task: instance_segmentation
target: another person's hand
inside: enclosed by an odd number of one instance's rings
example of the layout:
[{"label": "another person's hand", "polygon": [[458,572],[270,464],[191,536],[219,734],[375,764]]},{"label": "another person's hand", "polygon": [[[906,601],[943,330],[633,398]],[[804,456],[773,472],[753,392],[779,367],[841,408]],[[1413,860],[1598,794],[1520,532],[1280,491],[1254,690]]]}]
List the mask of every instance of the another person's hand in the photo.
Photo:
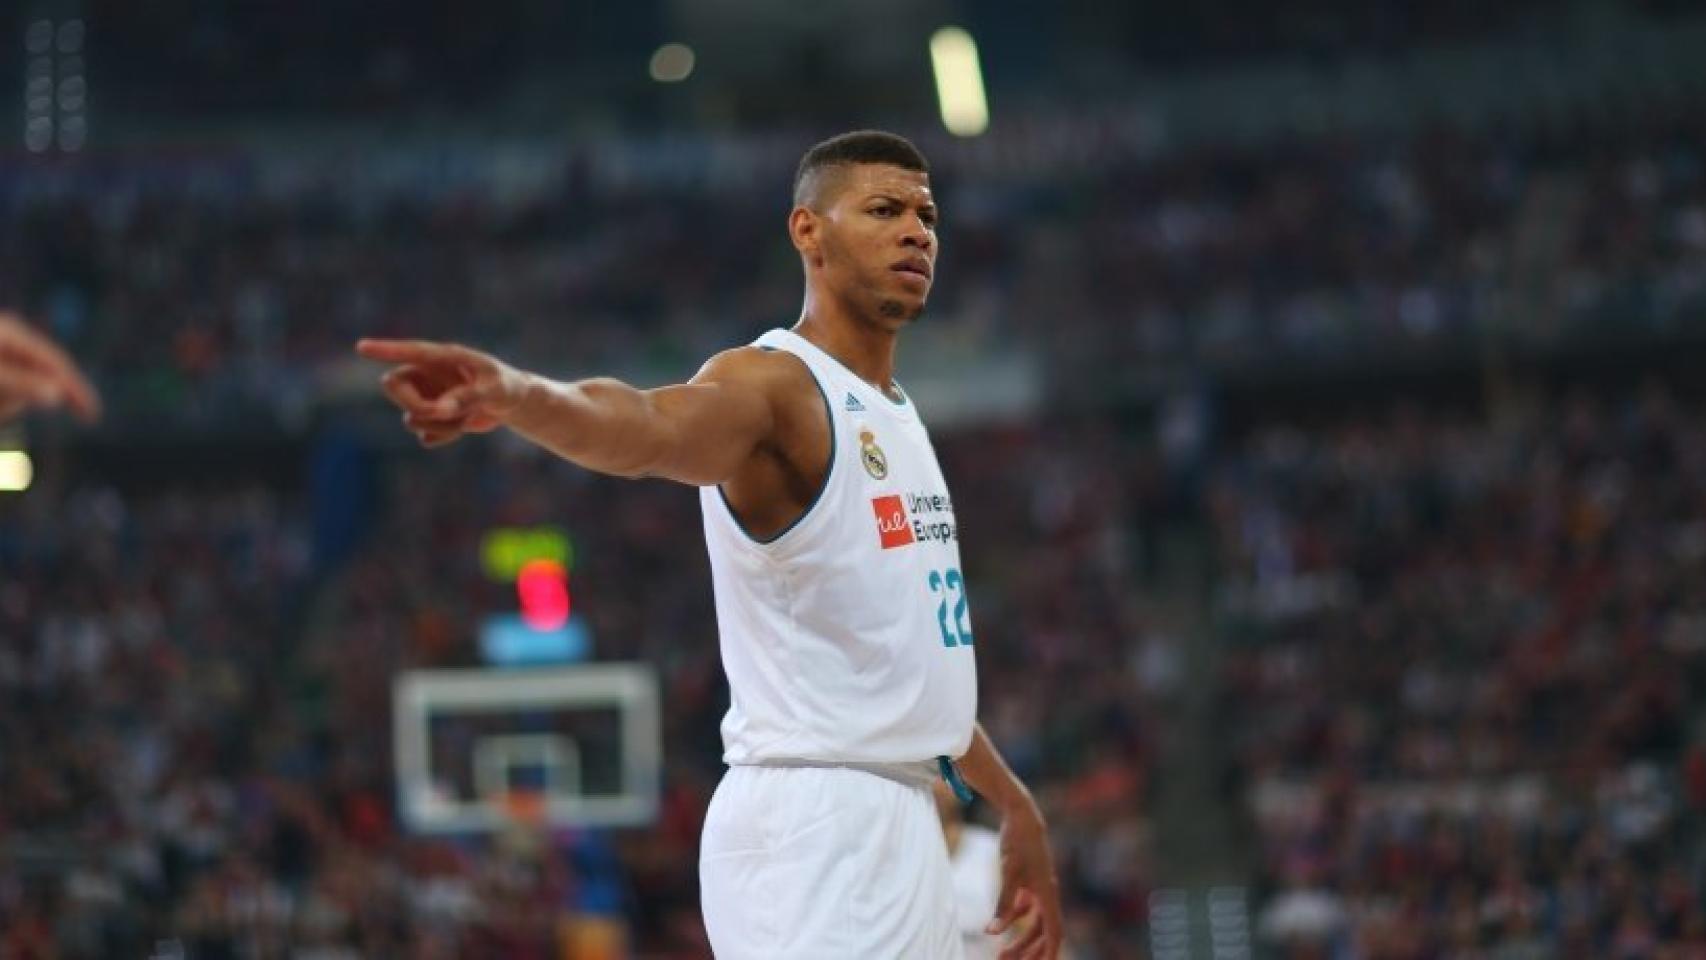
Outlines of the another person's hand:
[{"label": "another person's hand", "polygon": [[491,356],[457,344],[412,340],[363,339],[357,343],[357,352],[365,358],[394,365],[381,380],[386,396],[403,411],[404,424],[426,448],[443,446],[468,433],[486,433],[503,424],[503,418],[520,403],[527,384],[527,376]]},{"label": "another person's hand", "polygon": [[1052,960],[1059,956],[1063,938],[1063,924],[1058,881],[1049,846],[1046,824],[1034,804],[1026,804],[1023,809],[1004,813],[1000,835],[1001,888],[994,920],[985,931],[996,936],[1013,930],[1009,943],[1000,952],[1000,960]]},{"label": "another person's hand", "polygon": [[49,339],[26,324],[16,315],[0,312],[0,423],[31,409],[49,410],[68,408],[86,422],[93,422],[100,414],[100,403],[97,393],[67,355]]}]

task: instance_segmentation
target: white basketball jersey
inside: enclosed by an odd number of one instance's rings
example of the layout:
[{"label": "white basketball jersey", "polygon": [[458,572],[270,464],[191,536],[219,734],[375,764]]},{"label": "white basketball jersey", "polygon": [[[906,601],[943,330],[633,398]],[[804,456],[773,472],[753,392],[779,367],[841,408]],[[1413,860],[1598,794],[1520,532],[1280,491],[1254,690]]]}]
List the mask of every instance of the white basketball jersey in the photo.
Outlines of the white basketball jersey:
[{"label": "white basketball jersey", "polygon": [[899,403],[862,380],[822,350],[791,331],[776,329],[757,338],[755,346],[792,353],[807,365],[825,396],[833,454],[820,496],[792,526],[762,543],[745,532],[717,486],[700,489],[723,661],[733,700],[722,725],[725,762],[733,765],[795,760],[854,763],[892,763],[960,756],[969,748],[977,706],[972,628],[953,507],[929,437],[909,399]]}]

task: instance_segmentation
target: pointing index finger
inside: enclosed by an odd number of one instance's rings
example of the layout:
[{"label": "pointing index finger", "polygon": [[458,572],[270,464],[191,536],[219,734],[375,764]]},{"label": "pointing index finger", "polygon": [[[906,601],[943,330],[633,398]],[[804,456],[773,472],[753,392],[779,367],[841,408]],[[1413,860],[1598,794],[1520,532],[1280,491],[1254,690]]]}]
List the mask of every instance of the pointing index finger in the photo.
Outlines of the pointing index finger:
[{"label": "pointing index finger", "polygon": [[366,359],[390,363],[428,363],[452,359],[454,355],[450,347],[428,341],[366,338],[357,341],[356,352]]}]

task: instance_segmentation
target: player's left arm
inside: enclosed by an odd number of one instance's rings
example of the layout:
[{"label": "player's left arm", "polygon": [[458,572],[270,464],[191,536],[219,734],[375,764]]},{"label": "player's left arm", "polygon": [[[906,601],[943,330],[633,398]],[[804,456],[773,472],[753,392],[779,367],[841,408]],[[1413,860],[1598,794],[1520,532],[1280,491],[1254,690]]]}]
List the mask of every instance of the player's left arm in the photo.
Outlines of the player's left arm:
[{"label": "player's left arm", "polygon": [[1030,792],[1007,765],[980,725],[976,725],[969,750],[957,763],[966,781],[1001,813],[1001,886],[995,918],[987,929],[990,934],[1001,934],[1018,923],[1018,936],[1000,953],[1003,960],[1052,960],[1059,955],[1063,936],[1059,886],[1049,845],[1046,821]]}]

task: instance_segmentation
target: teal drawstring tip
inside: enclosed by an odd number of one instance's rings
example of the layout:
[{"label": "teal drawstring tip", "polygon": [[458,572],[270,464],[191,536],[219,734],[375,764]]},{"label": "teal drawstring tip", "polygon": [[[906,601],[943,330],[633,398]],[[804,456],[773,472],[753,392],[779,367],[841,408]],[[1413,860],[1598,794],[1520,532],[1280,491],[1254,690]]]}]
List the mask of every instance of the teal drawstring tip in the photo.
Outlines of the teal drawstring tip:
[{"label": "teal drawstring tip", "polygon": [[937,760],[942,777],[950,787],[956,798],[963,804],[968,804],[976,800],[976,795],[966,783],[957,768],[947,756],[939,756]]}]

